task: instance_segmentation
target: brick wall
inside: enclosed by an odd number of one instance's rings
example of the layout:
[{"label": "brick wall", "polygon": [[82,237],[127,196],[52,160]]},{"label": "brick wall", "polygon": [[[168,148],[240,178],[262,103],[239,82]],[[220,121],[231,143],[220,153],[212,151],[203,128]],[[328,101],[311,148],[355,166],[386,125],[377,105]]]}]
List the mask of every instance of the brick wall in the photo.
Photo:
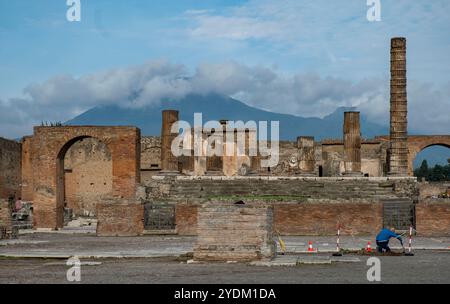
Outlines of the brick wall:
[{"label": "brick wall", "polygon": [[75,143],[70,147],[66,154],[64,163],[65,167],[65,199],[67,203],[67,207],[73,209],[74,214],[84,216],[94,216],[97,203],[102,201],[104,197],[112,196],[112,160],[111,153],[106,144],[93,138],[86,138]]},{"label": "brick wall", "polygon": [[[335,235],[338,222],[342,225],[342,235],[370,235],[382,228],[383,220],[383,209],[381,203],[347,203],[323,202],[321,203],[272,203],[274,210],[274,229],[283,235],[312,235],[316,236],[325,235]],[[197,205],[192,205],[180,204],[176,206],[176,217],[177,233],[180,235],[197,235]]]},{"label": "brick wall", "polygon": [[198,206],[190,204],[179,204],[175,206],[176,226],[176,230],[178,235],[189,236],[193,236],[197,235],[197,226]]},{"label": "brick wall", "polygon": [[22,200],[30,202],[33,201],[33,180],[32,157],[31,153],[32,145],[32,137],[27,136],[22,139],[22,161],[21,159],[22,165],[21,171],[22,179],[21,187],[22,196]]},{"label": "brick wall", "polygon": [[7,199],[10,197],[12,197],[16,199],[21,196],[21,144],[17,142],[1,138],[0,139],[0,198]]},{"label": "brick wall", "polygon": [[335,235],[337,230],[336,228],[338,223],[342,226],[341,233],[344,235],[370,235],[382,228],[383,218],[383,209],[381,203],[304,203],[300,204],[280,204],[274,205],[274,227],[281,235],[312,235],[316,236],[325,235]]},{"label": "brick wall", "polygon": [[112,195],[116,197],[131,198],[135,197],[137,186],[140,181],[140,130],[134,127],[94,127],[86,126],[80,127],[70,126],[62,127],[35,127],[32,146],[33,189],[34,187],[33,199],[35,215],[34,219],[36,228],[63,228],[63,219],[64,187],[60,160],[71,146],[82,138],[95,138],[106,144],[111,153],[112,161]]},{"label": "brick wall", "polygon": [[444,236],[450,236],[450,199],[428,199],[430,200],[425,200],[416,205],[416,229],[419,236],[431,236],[435,237]]},{"label": "brick wall", "polygon": [[100,203],[96,205],[96,210],[98,223],[97,224],[97,236],[137,236],[142,234],[144,230],[144,205],[140,203],[132,201],[112,200]]},{"label": "brick wall", "polygon": [[197,243],[194,249],[194,259],[201,261],[251,261],[264,259],[273,257],[275,252],[272,227],[273,219],[273,207],[262,204],[248,204],[244,206],[221,202],[207,203],[198,210],[198,232]]}]

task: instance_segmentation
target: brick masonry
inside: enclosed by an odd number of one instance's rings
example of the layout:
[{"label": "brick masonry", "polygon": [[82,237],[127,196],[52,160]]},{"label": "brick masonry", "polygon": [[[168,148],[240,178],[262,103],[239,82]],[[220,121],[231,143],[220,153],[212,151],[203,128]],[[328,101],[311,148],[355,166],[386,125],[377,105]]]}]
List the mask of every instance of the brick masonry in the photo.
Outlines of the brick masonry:
[{"label": "brick masonry", "polygon": [[435,237],[450,236],[450,199],[428,199],[423,201],[416,205],[416,229],[419,236],[431,237]]},{"label": "brick masonry", "polygon": [[370,235],[382,228],[383,218],[383,209],[381,203],[331,203],[315,203],[293,204],[279,204],[274,206],[274,227],[281,235],[309,235],[313,236],[330,235],[336,235],[338,222],[341,226],[341,231],[342,235]]},{"label": "brick masonry", "polygon": [[112,161],[112,195],[116,197],[131,198],[135,196],[137,186],[140,181],[140,129],[133,127],[94,127],[86,126],[80,127],[70,126],[62,127],[35,127],[32,142],[33,195],[34,209],[34,228],[63,228],[64,184],[62,161],[67,151],[73,144],[81,139],[93,137],[106,144],[111,153]]},{"label": "brick masonry", "polygon": [[97,236],[105,236],[109,237],[122,236],[138,236],[143,234],[144,228],[144,205],[138,202],[130,200],[112,200],[96,204],[97,221],[98,219],[97,228]]},{"label": "brick masonry", "polygon": [[275,253],[275,244],[273,238],[273,208],[261,203],[242,205],[236,205],[225,202],[215,202],[202,205],[198,212],[198,232],[197,243],[194,249],[194,260],[201,261],[252,261],[273,258]]},{"label": "brick masonry", "polygon": [[15,141],[0,138],[0,199],[5,199],[12,198],[16,199],[21,196],[21,144]]},{"label": "brick masonry", "polygon": [[178,235],[189,236],[197,236],[197,226],[198,206],[190,204],[179,204],[175,206],[176,226],[176,230]]}]

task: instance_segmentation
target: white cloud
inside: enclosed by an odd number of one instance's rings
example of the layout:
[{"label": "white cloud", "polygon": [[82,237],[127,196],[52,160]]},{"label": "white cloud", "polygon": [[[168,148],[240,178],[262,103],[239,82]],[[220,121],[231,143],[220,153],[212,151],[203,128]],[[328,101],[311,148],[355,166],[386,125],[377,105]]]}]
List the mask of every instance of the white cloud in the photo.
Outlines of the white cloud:
[{"label": "white cloud", "polygon": [[[31,132],[32,126],[44,121],[65,121],[92,107],[99,105],[115,104],[125,107],[137,107],[157,105],[164,99],[181,98],[191,93],[204,94],[212,92],[232,96],[256,107],[278,112],[303,116],[325,116],[341,106],[356,106],[372,121],[387,125],[389,120],[389,79],[368,79],[357,82],[335,77],[322,77],[312,73],[289,75],[263,66],[249,66],[233,62],[217,64],[202,64],[191,74],[186,67],[165,61],[153,61],[142,65],[115,69],[75,78],[67,75],[52,78],[40,84],[32,84],[24,89],[25,97],[0,101],[0,136],[18,137]],[[432,133],[448,133],[450,126],[448,115],[450,88],[450,82],[439,88],[426,83],[410,81],[409,91],[410,111],[409,119],[411,129]]]}]

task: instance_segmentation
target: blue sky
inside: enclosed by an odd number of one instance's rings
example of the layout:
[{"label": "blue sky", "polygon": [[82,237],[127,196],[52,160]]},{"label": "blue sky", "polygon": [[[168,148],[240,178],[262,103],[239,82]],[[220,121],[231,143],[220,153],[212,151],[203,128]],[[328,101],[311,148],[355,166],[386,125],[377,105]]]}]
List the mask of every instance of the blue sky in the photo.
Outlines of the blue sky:
[{"label": "blue sky", "polygon": [[425,133],[448,133],[450,126],[448,115],[450,88],[450,0],[381,0],[381,22],[369,22],[366,17],[368,7],[365,0],[270,0],[246,1],[214,0],[200,1],[182,0],[150,1],[82,0],[82,21],[70,23],[66,20],[67,0],[0,0],[0,114],[0,136],[12,137],[30,133],[32,125],[44,120],[66,120],[95,105],[107,103],[126,103],[127,97],[137,92],[144,92],[131,106],[142,106],[157,102],[164,97],[178,97],[188,93],[214,90],[240,99],[253,106],[275,111],[303,116],[325,116],[340,106],[357,106],[374,121],[387,121],[389,88],[389,45],[391,36],[405,36],[408,40],[408,72],[412,127]]}]

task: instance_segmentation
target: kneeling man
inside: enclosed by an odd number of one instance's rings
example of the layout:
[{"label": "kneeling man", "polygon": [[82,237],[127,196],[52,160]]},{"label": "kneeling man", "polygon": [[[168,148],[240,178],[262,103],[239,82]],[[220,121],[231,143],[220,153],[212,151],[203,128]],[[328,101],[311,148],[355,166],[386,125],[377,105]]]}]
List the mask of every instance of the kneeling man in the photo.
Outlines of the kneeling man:
[{"label": "kneeling man", "polygon": [[387,252],[391,251],[388,245],[389,245],[389,239],[394,238],[398,239],[404,249],[402,238],[401,236],[395,233],[395,229],[393,228],[389,229],[383,228],[377,236],[376,239],[377,249],[379,253]]}]

